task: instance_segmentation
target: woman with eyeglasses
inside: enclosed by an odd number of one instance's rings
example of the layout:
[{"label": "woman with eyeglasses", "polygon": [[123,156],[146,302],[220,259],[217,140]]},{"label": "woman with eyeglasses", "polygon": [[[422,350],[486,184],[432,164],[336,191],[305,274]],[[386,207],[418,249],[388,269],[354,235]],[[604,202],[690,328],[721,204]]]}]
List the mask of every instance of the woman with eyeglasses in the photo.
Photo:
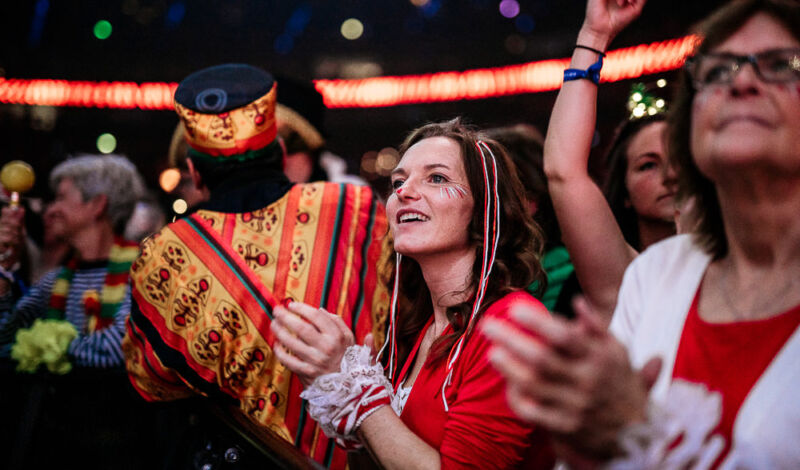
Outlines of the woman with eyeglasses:
[{"label": "woman with eyeglasses", "polygon": [[[626,272],[609,333],[604,330],[585,304],[579,305],[580,320],[572,325],[557,318],[542,318],[522,312],[515,316],[516,325],[488,321],[483,330],[496,341],[492,361],[507,378],[514,393],[512,405],[519,415],[554,431],[562,458],[572,462],[611,462],[621,468],[800,468],[800,403],[796,396],[800,381],[797,358],[800,353],[800,66],[800,4],[793,0],[736,0],[714,13],[695,30],[703,39],[684,68],[669,120],[669,155],[678,170],[679,200],[693,199],[691,233],[666,239],[637,257]],[[613,37],[615,18],[637,9],[638,1],[589,0],[586,22],[598,40],[587,45],[600,49]]]}]

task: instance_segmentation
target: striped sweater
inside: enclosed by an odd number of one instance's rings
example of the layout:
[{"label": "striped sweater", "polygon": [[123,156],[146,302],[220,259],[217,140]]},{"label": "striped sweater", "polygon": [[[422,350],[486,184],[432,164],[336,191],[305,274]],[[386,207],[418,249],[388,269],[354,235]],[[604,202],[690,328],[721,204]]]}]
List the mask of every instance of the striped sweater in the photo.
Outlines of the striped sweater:
[{"label": "striped sweater", "polygon": [[[66,319],[76,327],[80,335],[69,345],[68,352],[71,361],[75,366],[105,368],[122,366],[124,361],[120,343],[125,333],[125,322],[130,312],[130,287],[126,289],[125,297],[111,325],[107,328],[90,334],[86,333],[87,318],[82,303],[83,292],[91,289],[101,292],[105,279],[107,262],[92,262],[79,266],[70,284],[65,313]],[[0,298],[0,357],[8,357],[18,329],[32,326],[35,319],[45,317],[51,294],[59,269],[55,269],[42,277],[39,282],[32,287],[28,294],[13,305],[11,293]]]}]

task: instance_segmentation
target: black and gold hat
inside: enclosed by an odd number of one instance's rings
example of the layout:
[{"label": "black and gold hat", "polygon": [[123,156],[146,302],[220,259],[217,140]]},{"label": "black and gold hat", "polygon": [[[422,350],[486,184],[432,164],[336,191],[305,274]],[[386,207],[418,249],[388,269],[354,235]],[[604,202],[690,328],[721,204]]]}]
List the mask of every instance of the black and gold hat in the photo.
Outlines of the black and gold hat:
[{"label": "black and gold hat", "polygon": [[269,148],[276,144],[277,130],[275,113],[277,86],[273,76],[259,68],[245,64],[223,64],[198,71],[185,78],[179,85],[175,93],[175,108],[185,128],[185,138],[190,148],[189,153],[191,157],[209,159],[220,162],[249,160],[269,154]]}]

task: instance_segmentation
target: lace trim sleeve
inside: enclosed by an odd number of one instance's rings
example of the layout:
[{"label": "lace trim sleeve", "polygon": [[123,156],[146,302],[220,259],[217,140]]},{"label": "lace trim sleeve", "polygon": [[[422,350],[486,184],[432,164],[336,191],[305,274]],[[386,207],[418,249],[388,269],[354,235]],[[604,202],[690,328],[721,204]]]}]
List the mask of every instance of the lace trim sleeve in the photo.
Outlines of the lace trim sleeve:
[{"label": "lace trim sleeve", "polygon": [[383,372],[382,366],[373,362],[370,347],[356,345],[347,348],[341,362],[340,371],[323,375],[317,378],[300,396],[308,402],[310,416],[319,423],[325,434],[346,447],[357,447],[358,440],[356,432],[365,419],[384,405],[390,405],[392,397],[391,385]]}]

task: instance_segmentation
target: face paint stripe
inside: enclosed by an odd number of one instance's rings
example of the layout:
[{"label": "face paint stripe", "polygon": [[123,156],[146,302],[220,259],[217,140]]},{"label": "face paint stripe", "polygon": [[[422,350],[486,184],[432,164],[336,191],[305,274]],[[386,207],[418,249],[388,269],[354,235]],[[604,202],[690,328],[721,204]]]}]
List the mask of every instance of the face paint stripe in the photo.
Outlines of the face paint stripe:
[{"label": "face paint stripe", "polygon": [[467,190],[456,183],[451,186],[441,187],[439,189],[439,195],[441,199],[447,198],[448,199],[453,199],[458,198],[463,199],[467,194]]}]

